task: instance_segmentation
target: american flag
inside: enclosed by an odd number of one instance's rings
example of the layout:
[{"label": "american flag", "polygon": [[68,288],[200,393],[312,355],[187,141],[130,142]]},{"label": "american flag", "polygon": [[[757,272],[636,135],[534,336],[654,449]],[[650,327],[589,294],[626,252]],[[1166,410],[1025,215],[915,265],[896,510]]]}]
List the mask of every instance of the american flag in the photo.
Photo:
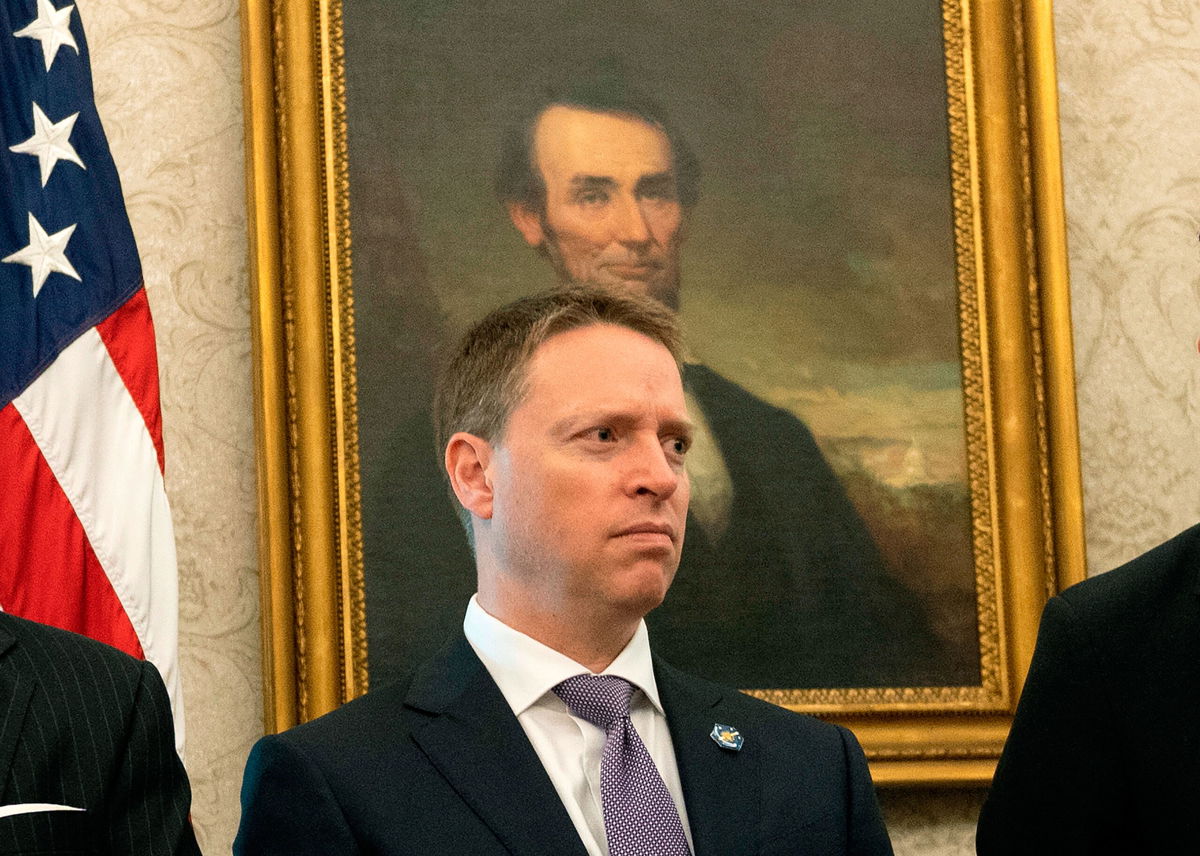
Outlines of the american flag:
[{"label": "american flag", "polygon": [[157,665],[174,706],[178,748],[184,743],[177,657],[178,602],[175,543],[163,478],[163,446],[154,333],[133,234],[124,209],[121,188],[96,109],[86,44],[77,8],[61,0],[0,0],[0,609],[96,638]]}]

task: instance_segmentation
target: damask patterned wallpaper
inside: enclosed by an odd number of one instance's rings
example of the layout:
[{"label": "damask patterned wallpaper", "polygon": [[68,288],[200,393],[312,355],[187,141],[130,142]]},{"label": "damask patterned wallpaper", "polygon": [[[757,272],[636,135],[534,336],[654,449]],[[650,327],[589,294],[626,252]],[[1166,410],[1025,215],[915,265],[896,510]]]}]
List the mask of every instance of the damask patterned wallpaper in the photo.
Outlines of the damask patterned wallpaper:
[{"label": "damask patterned wallpaper", "polygon": [[1066,0],[1057,9],[1060,91],[1078,394],[1090,572],[1106,571],[1200,520],[1200,158],[1200,6],[1190,0]]},{"label": "damask patterned wallpaper", "polygon": [[[262,728],[248,297],[243,179],[240,42],[237,0],[185,3],[174,0],[79,0],[92,47],[97,97],[125,188],[158,330],[166,430],[168,481],[180,551],[183,671],[189,737],[187,762],[194,790],[193,815],[205,854],[228,853],[239,815],[237,796],[245,755]],[[1190,0],[1058,0],[1056,15],[1081,434],[1091,572],[1105,571],[1200,518],[1200,242],[1200,8]],[[982,791],[885,791],[883,804],[899,856],[964,856],[973,852],[973,829]]]}]

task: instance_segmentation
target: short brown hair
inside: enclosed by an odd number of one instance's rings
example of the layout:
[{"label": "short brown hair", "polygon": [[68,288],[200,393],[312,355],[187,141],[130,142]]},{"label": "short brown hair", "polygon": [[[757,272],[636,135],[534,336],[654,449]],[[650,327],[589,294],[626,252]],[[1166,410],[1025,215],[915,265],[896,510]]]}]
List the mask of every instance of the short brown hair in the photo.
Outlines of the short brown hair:
[{"label": "short brown hair", "polygon": [[509,415],[524,397],[527,365],[539,346],[559,333],[596,324],[623,326],[658,342],[670,352],[677,365],[681,365],[682,340],[675,314],[655,299],[625,291],[614,291],[594,286],[573,285],[525,297],[493,311],[466,332],[439,377],[433,405],[434,428],[439,452],[444,453],[450,437],[460,430],[496,443],[503,435]]}]

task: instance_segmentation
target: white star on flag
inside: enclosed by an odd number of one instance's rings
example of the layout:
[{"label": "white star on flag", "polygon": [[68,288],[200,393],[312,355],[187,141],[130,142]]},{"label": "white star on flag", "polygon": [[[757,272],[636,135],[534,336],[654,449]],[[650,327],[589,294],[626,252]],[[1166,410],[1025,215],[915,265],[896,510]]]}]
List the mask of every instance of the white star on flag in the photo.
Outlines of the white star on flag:
[{"label": "white star on flag", "polygon": [[50,273],[57,272],[65,274],[81,282],[81,278],[65,255],[66,246],[77,224],[73,224],[67,228],[49,236],[33,215],[29,212],[29,245],[22,249],[0,260],[4,262],[25,264],[31,268],[33,280],[33,296],[36,297]]},{"label": "white star on flag", "polygon": [[17,37],[35,38],[41,42],[46,71],[49,71],[60,47],[69,46],[78,53],[78,47],[69,29],[70,17],[75,5],[69,5],[60,10],[55,9],[50,0],[38,0],[38,15],[28,26],[12,34]]},{"label": "white star on flag", "polygon": [[33,107],[34,134],[27,141],[9,147],[11,151],[36,156],[39,162],[42,186],[45,187],[58,160],[66,160],[87,169],[69,140],[75,122],[79,115],[78,111],[57,123],[52,123],[35,101]]}]

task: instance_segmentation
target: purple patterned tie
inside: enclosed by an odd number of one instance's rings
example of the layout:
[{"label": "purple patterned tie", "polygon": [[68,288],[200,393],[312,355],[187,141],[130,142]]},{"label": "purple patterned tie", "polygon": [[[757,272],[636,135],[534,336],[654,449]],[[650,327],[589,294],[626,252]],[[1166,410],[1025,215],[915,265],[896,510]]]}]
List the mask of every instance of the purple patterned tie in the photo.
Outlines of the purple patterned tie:
[{"label": "purple patterned tie", "polygon": [[559,683],[553,689],[572,713],[605,731],[606,736],[601,765],[601,795],[605,828],[610,856],[691,856],[677,808],[649,753],[630,720],[629,707],[632,684],[616,676],[581,674]]}]

